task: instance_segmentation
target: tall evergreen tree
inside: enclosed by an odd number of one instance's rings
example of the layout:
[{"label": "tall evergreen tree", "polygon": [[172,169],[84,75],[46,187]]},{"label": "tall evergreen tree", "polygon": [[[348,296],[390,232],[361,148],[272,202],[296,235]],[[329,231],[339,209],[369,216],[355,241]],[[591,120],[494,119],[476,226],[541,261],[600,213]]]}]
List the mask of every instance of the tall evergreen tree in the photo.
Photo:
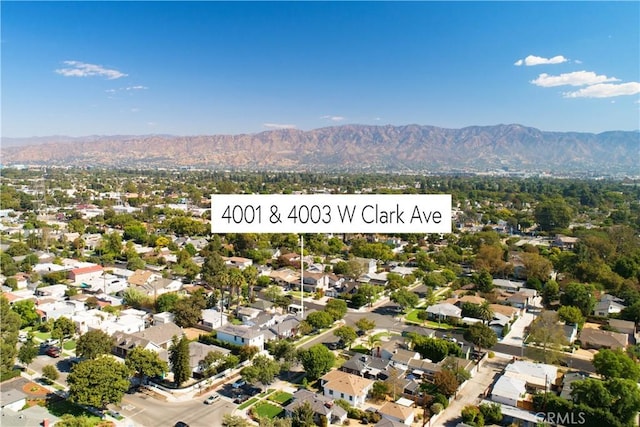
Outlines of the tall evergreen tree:
[{"label": "tall evergreen tree", "polygon": [[189,340],[184,336],[180,339],[176,336],[174,336],[169,352],[169,360],[174,377],[174,381],[177,386],[179,386],[188,380],[191,375],[191,369],[189,361]]}]

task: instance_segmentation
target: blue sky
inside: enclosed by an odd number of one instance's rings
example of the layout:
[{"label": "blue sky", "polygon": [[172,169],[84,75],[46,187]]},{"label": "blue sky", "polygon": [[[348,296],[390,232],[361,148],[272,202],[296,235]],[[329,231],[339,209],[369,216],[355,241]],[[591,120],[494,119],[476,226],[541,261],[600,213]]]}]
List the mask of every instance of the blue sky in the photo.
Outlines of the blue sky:
[{"label": "blue sky", "polygon": [[2,136],[15,137],[54,135],[172,134],[183,135],[252,133],[280,127],[293,127],[304,130],[343,124],[420,124],[454,128],[512,122],[545,130],[597,132],[640,129],[640,2],[515,2],[404,2],[233,2],[1,2],[2,96]]}]

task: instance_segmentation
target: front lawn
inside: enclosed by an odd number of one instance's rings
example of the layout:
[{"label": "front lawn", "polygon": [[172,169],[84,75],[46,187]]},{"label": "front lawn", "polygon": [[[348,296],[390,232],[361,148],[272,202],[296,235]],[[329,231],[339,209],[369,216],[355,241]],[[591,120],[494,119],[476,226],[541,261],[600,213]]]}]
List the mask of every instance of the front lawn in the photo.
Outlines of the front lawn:
[{"label": "front lawn", "polygon": [[282,391],[280,391],[269,397],[269,400],[273,401],[282,405],[284,405],[291,400],[291,399],[293,395],[289,393]]},{"label": "front lawn", "polygon": [[69,341],[65,341],[63,345],[63,349],[68,351],[73,350],[76,348],[76,341],[74,340],[67,340]]},{"label": "front lawn", "polygon": [[253,404],[258,401],[258,398],[256,397],[253,398],[245,402],[238,406],[238,409],[243,410],[241,409],[245,409]]},{"label": "front lawn", "polygon": [[94,415],[82,408],[66,400],[59,400],[55,401],[47,401],[46,407],[50,413],[57,417],[61,417],[66,414],[70,414],[74,416],[85,416],[89,418],[92,426],[99,424],[102,420],[98,417]]},{"label": "front lawn", "polygon": [[276,417],[285,410],[281,407],[266,402],[262,402],[257,404],[255,408],[256,414],[260,417],[266,417],[271,419]]},{"label": "front lawn", "polygon": [[51,338],[51,334],[50,332],[46,332],[34,331],[34,336],[38,338],[43,341],[48,339]]},{"label": "front lawn", "polygon": [[418,309],[414,309],[405,316],[405,320],[408,322],[415,323],[421,326],[428,327],[428,328],[444,330],[449,330],[454,328],[453,326],[447,323],[442,322],[440,323],[428,320],[429,321],[424,321],[418,318],[418,313],[424,310]]}]

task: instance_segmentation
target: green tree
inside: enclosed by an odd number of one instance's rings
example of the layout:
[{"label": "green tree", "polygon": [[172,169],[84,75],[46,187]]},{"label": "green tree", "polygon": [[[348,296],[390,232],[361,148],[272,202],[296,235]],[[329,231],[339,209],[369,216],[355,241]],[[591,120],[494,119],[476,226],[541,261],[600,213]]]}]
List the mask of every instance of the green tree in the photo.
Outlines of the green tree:
[{"label": "green tree", "polygon": [[462,419],[464,423],[475,426],[480,427],[484,427],[484,418],[478,407],[473,405],[467,405],[462,409],[461,414]]},{"label": "green tree", "polygon": [[40,318],[36,310],[36,307],[34,301],[29,299],[15,302],[12,307],[13,311],[19,314],[22,321],[21,327],[33,326],[37,324]]},{"label": "green tree", "polygon": [[376,325],[374,320],[369,319],[365,317],[359,319],[356,323],[357,328],[365,334],[374,329]]},{"label": "green tree", "polygon": [[248,427],[252,425],[246,420],[248,419],[238,415],[226,414],[223,416],[222,425],[225,427]]},{"label": "green tree", "polygon": [[533,279],[537,279],[544,283],[549,279],[553,266],[551,261],[537,253],[525,252],[521,254],[521,258],[524,265],[526,277],[528,280]]},{"label": "green tree", "polygon": [[325,311],[331,315],[334,321],[339,320],[343,318],[347,312],[347,305],[346,301],[339,299],[330,299],[327,303],[325,307]]},{"label": "green tree", "polygon": [[265,290],[265,294],[266,298],[272,302],[275,302],[278,298],[282,296],[283,292],[281,287],[278,285],[271,285]]},{"label": "green tree", "polygon": [[144,382],[144,379],[148,377],[153,377],[160,376],[169,371],[168,365],[165,361],[161,360],[157,352],[139,347],[136,347],[128,352],[125,361],[125,363],[131,371],[136,373],[140,377],[140,382]]},{"label": "green tree", "polygon": [[585,320],[582,313],[578,307],[572,306],[566,305],[568,306],[563,306],[558,309],[558,315],[560,319],[568,324],[575,324],[581,327]]},{"label": "green tree", "polygon": [[534,216],[537,223],[542,231],[550,231],[558,229],[563,229],[569,226],[572,216],[572,211],[564,199],[558,197],[556,198],[541,202],[535,207]]},{"label": "green tree", "polygon": [[501,405],[496,403],[488,404],[483,403],[478,407],[486,422],[493,424],[500,424],[503,418],[503,415],[501,409]]},{"label": "green tree", "polygon": [[19,330],[22,322],[21,318],[18,314],[11,310],[8,300],[2,295],[0,295],[0,359],[1,363],[0,368],[0,373],[4,374],[12,370],[14,365],[14,360],[16,356]]},{"label": "green tree", "polygon": [[333,317],[325,311],[316,311],[311,313],[307,316],[306,320],[313,328],[318,329],[322,329],[330,327],[334,321]]},{"label": "green tree", "polygon": [[578,404],[583,404],[592,407],[604,407],[609,408],[613,398],[607,389],[604,382],[600,380],[589,378],[571,383],[571,396],[574,402]]},{"label": "green tree", "polygon": [[388,384],[382,381],[375,381],[372,387],[370,394],[373,399],[379,401],[384,400],[389,393],[390,393],[390,389]]},{"label": "green tree", "polygon": [[52,382],[55,382],[59,377],[59,373],[55,366],[53,365],[45,365],[42,369],[42,375],[47,379]]},{"label": "green tree", "polygon": [[111,336],[100,330],[91,330],[82,335],[78,340],[76,346],[76,354],[81,357],[88,359],[94,359],[101,355],[109,354],[114,344],[114,340]]},{"label": "green tree", "polygon": [[190,357],[189,350],[189,340],[184,336],[180,339],[176,336],[174,336],[171,347],[169,349],[169,362],[171,366],[171,369],[174,375],[174,382],[179,387],[191,377],[191,370],[189,358]]},{"label": "green tree", "polygon": [[76,332],[74,323],[68,318],[64,317],[60,317],[54,321],[53,326],[51,333],[51,337],[55,339],[59,340],[61,349],[62,348],[65,340],[73,336]]},{"label": "green tree", "polygon": [[397,304],[398,304],[403,312],[408,308],[416,306],[419,300],[419,298],[416,293],[403,288],[396,290],[393,294],[392,292],[390,299]]},{"label": "green tree", "polygon": [[637,416],[637,414],[640,410],[640,390],[636,381],[623,378],[614,378],[606,381],[606,388],[614,398],[610,411],[616,418],[626,425],[629,425]]},{"label": "green tree", "polygon": [[38,349],[32,341],[28,341],[21,346],[18,352],[18,359],[26,368],[33,361],[38,354]]},{"label": "green tree", "polygon": [[323,345],[317,344],[307,349],[299,350],[297,357],[298,359],[305,369],[306,375],[309,381],[315,380],[327,372],[332,368],[335,361],[335,355]]},{"label": "green tree", "polygon": [[180,299],[174,303],[172,312],[175,316],[174,321],[178,326],[185,328],[191,327],[197,324],[202,318],[202,309],[205,308],[204,304],[196,303],[196,299],[192,296]]},{"label": "green tree", "polygon": [[242,368],[241,375],[248,383],[254,383],[256,380],[264,384],[271,384],[276,376],[280,371],[280,366],[278,362],[264,355],[256,355],[252,360],[252,365]]},{"label": "green tree", "polygon": [[351,344],[356,340],[357,336],[356,331],[351,327],[346,325],[338,328],[334,331],[334,335],[341,339],[345,344],[346,346],[350,348]]},{"label": "green tree", "polygon": [[156,300],[155,306],[157,312],[173,312],[175,305],[180,298],[178,294],[171,292],[169,293],[165,293],[159,296]]},{"label": "green tree", "polygon": [[548,307],[553,301],[557,300],[560,294],[559,284],[554,280],[548,280],[544,285],[542,292],[543,303]]},{"label": "green tree", "polygon": [[472,278],[473,282],[477,284],[478,290],[482,292],[491,292],[494,286],[493,282],[493,278],[491,274],[485,268],[478,273],[473,273]]},{"label": "green tree", "polygon": [[69,386],[69,400],[78,404],[87,405],[99,408],[104,408],[107,404],[120,402],[124,394],[129,388],[129,377],[131,373],[128,367],[109,356],[103,356],[98,358],[84,361],[77,364],[67,378],[67,382]]},{"label": "green tree", "polygon": [[614,378],[622,378],[637,381],[640,379],[640,365],[620,349],[613,350],[607,349],[602,349],[593,358],[593,364],[597,373],[607,379]]},{"label": "green tree", "polygon": [[624,308],[620,314],[620,319],[631,321],[635,323],[640,323],[640,300],[629,306]]},{"label": "green tree", "polygon": [[567,285],[563,293],[560,297],[560,301],[562,305],[569,305],[578,307],[585,317],[590,315],[593,311],[595,307],[596,301],[595,297],[593,295],[593,287],[589,285],[574,282]]},{"label": "green tree", "polygon": [[468,341],[473,343],[479,350],[486,349],[493,347],[497,342],[497,336],[495,332],[488,326],[482,323],[475,323],[468,328],[464,333],[464,339]]},{"label": "green tree", "polygon": [[314,418],[314,411],[311,405],[308,401],[306,401],[296,406],[292,414],[292,427],[315,427],[316,425]]},{"label": "green tree", "polygon": [[[564,345],[568,345],[562,326],[559,322],[559,317],[557,312],[549,311],[544,311],[530,324],[529,335],[529,339],[538,345],[542,357],[537,357],[545,363],[552,363],[559,360],[562,357],[558,350]],[[536,348],[534,352],[539,351]]]},{"label": "green tree", "polygon": [[75,416],[71,414],[64,414],[60,419],[55,425],[58,427],[91,427],[94,425],[94,421],[91,417],[84,415]]}]

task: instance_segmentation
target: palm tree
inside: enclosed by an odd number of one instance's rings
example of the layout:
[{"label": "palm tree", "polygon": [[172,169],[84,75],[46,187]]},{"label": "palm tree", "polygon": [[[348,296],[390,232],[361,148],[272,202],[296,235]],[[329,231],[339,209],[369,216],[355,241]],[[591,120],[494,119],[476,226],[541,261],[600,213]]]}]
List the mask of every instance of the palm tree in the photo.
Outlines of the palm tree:
[{"label": "palm tree", "polygon": [[490,304],[488,301],[484,301],[480,306],[478,310],[478,314],[485,324],[493,319],[494,313],[490,306]]},{"label": "palm tree", "polygon": [[382,342],[382,337],[386,337],[390,334],[386,332],[381,332],[376,334],[370,335],[367,338],[367,342],[369,346],[369,350],[372,350]]}]

